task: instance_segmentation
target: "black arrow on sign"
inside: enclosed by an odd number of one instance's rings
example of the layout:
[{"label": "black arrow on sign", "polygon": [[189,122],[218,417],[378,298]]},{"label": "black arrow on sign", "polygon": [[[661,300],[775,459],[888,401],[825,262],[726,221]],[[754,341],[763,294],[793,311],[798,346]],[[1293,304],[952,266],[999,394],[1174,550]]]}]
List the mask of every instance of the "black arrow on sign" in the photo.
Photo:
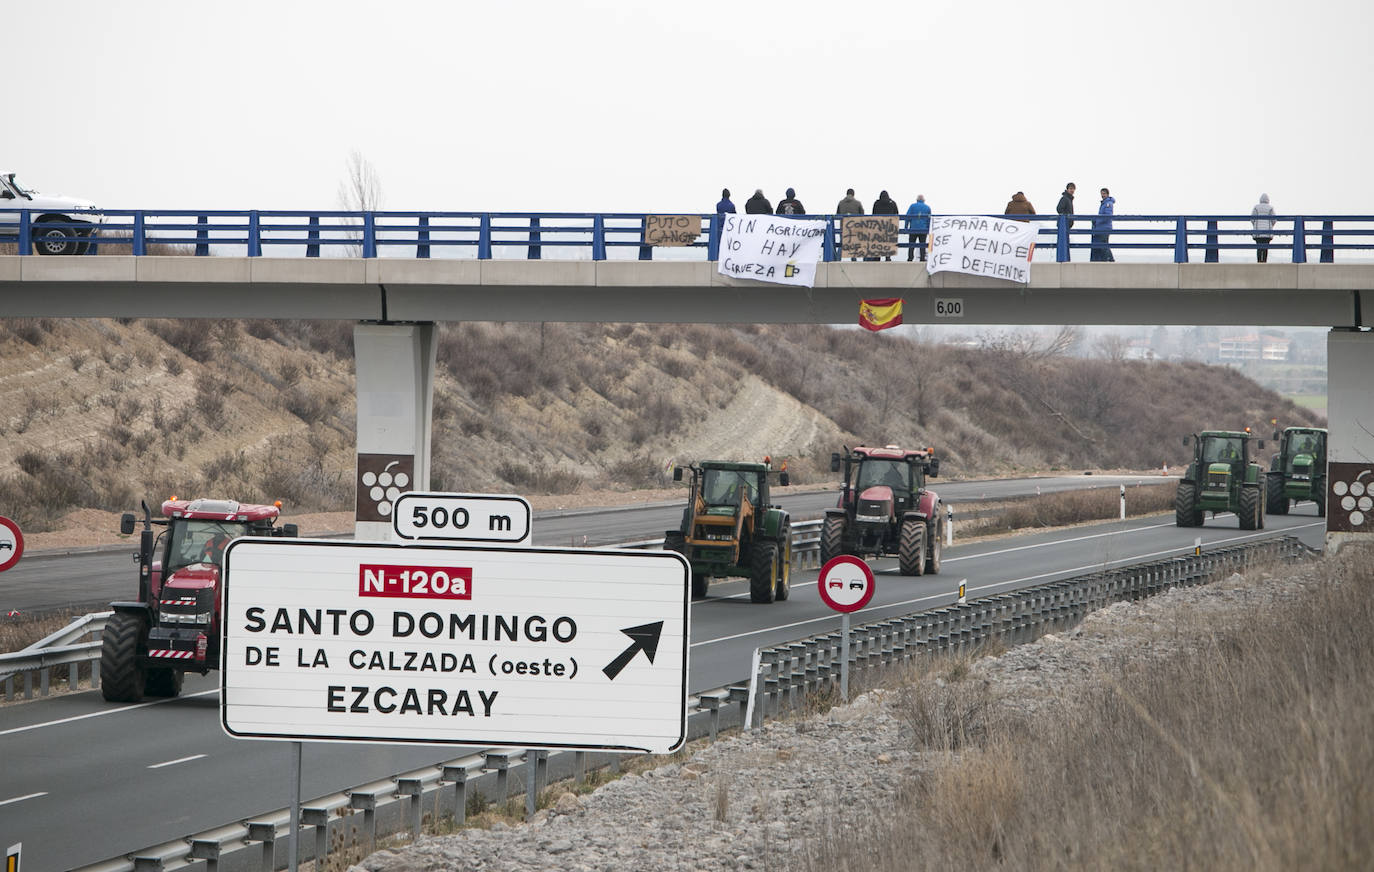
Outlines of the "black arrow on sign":
[{"label": "black arrow on sign", "polygon": [[630,646],[602,670],[609,679],[614,680],[639,651],[643,651],[651,664],[654,660],[664,623],[661,621],[620,630],[633,640]]}]

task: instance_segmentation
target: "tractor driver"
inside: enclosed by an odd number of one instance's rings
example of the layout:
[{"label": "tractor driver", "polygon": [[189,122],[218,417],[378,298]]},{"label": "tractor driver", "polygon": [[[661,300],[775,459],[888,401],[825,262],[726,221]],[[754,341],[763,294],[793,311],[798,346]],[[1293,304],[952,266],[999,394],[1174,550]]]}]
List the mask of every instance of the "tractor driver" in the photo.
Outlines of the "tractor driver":
[{"label": "tractor driver", "polygon": [[220,530],[212,535],[204,544],[201,554],[201,562],[217,565],[221,564],[224,550],[233,538],[224,531]]},{"label": "tractor driver", "polygon": [[1219,459],[1228,462],[1236,462],[1241,459],[1241,455],[1235,444],[1235,440],[1227,439],[1222,442],[1219,452]]}]

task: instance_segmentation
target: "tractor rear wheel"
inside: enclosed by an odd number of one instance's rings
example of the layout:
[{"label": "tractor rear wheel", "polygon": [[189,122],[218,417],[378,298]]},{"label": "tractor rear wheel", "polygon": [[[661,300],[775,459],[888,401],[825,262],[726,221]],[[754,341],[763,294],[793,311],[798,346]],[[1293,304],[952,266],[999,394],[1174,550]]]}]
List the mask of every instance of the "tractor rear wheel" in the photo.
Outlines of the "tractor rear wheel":
[{"label": "tractor rear wheel", "polygon": [[775,599],[780,602],[788,599],[790,595],[790,580],[792,564],[792,536],[789,523],[782,527],[779,542],[778,573],[775,588]]},{"label": "tractor rear wheel", "polygon": [[1201,526],[1203,522],[1202,511],[1197,505],[1197,495],[1196,486],[1189,482],[1180,482],[1177,488],[1175,504],[1176,512],[1176,525],[1182,527]]},{"label": "tractor rear wheel", "polygon": [[147,621],[143,616],[125,612],[115,612],[106,622],[102,636],[102,649],[100,665],[102,697],[107,701],[136,703],[143,700],[146,674],[140,658],[146,649]]},{"label": "tractor rear wheel", "polygon": [[1241,488],[1238,514],[1240,522],[1240,529],[1247,530],[1254,530],[1262,528],[1262,504],[1259,486],[1245,486]]},{"label": "tractor rear wheel", "polygon": [[1283,475],[1271,471],[1266,477],[1266,509],[1269,514],[1275,514],[1286,515],[1289,510],[1289,501],[1284,492],[1285,486]]},{"label": "tractor rear wheel", "polygon": [[174,669],[154,668],[146,671],[144,691],[147,696],[158,697],[178,697],[181,691],[184,677],[183,671]]},{"label": "tractor rear wheel", "polygon": [[938,574],[940,570],[941,547],[942,547],[941,523],[938,519],[927,525],[927,547],[926,572],[930,574]]},{"label": "tractor rear wheel", "polygon": [[837,515],[827,515],[824,520],[821,533],[820,544],[820,560],[823,565],[831,559],[843,553],[843,538],[845,523],[845,517]]},{"label": "tractor rear wheel", "polygon": [[915,576],[924,575],[926,561],[925,524],[921,520],[911,519],[902,522],[899,534],[899,567],[901,574]]},{"label": "tractor rear wheel", "polygon": [[774,541],[756,543],[751,549],[750,558],[750,591],[751,601],[755,603],[770,603],[775,601],[778,555],[778,548]]}]

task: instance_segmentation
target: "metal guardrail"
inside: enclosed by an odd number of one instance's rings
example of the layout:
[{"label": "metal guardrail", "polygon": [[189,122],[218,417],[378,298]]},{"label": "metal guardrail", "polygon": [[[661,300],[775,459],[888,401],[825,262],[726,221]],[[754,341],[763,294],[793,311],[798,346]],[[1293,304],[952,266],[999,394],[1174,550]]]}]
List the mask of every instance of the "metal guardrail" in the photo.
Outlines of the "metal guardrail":
[{"label": "metal guardrail", "polygon": [[[875,677],[883,669],[907,664],[919,656],[967,652],[987,643],[1020,644],[1079,623],[1088,613],[1118,601],[1143,599],[1173,588],[1199,585],[1256,563],[1301,559],[1320,553],[1287,535],[1190,555],[1101,571],[929,611],[866,623],[852,629],[849,661],[852,678]],[[491,749],[303,802],[299,813],[303,832],[298,859],[327,859],[331,851],[372,850],[378,836],[407,831],[419,836],[426,810],[437,820],[450,815],[456,826],[464,823],[470,789],[485,785],[497,803],[510,801],[510,777],[520,765],[527,785],[526,813],[532,813],[534,793],[549,780],[551,763],[559,763],[578,784],[592,764],[619,769],[619,756],[582,751],[553,754],[532,750]],[[832,631],[761,650],[759,675],[689,697],[689,738],[716,738],[723,726],[743,723],[752,683],[760,689],[757,722],[798,707],[804,694],[838,686],[842,656],[840,634]],[[253,862],[264,872],[285,868],[287,860],[283,836],[289,825],[290,809],[282,809],[84,867],[75,872],[137,872],[180,869],[202,865],[209,872],[217,872],[221,860],[233,857],[240,869]],[[794,540],[818,537],[819,521],[794,525]],[[88,628],[104,615],[91,615]],[[802,545],[801,554],[819,549]]]},{"label": "metal guardrail", "polygon": [[[138,257],[159,252],[149,245],[188,246],[196,256],[211,256],[213,246],[232,254],[317,257],[332,249],[360,257],[408,256],[427,260],[437,249],[446,257],[540,260],[551,250],[568,249],[574,258],[604,261],[619,249],[640,260],[654,260],[656,248],[643,244],[646,220],[650,213],[351,211],[319,210],[132,210],[98,209],[74,214],[101,222],[95,236],[89,221],[43,221],[43,230],[71,230],[71,239],[93,255],[99,247],[113,247]],[[1186,263],[1200,251],[1203,263],[1218,263],[1221,251],[1256,251],[1251,215],[1205,214],[1197,215],[1112,215],[1107,248],[1159,252],[1175,263]],[[1317,250],[1321,263],[1333,263],[1336,253],[1374,249],[1374,215],[1275,215],[1269,247],[1289,252],[1292,263],[1307,263],[1309,250]],[[1038,224],[1036,246],[1059,262],[1069,261],[1071,250],[1093,250],[1093,225],[1099,216],[1091,213],[1079,215],[1002,216]],[[701,213],[702,238],[686,246],[658,250],[660,257],[718,260],[723,216]],[[17,242],[19,255],[30,256],[34,231],[42,211],[0,208],[0,234]],[[825,262],[841,261],[841,215],[794,216],[828,223],[822,256]],[[914,216],[900,215],[899,249],[915,245]]]}]

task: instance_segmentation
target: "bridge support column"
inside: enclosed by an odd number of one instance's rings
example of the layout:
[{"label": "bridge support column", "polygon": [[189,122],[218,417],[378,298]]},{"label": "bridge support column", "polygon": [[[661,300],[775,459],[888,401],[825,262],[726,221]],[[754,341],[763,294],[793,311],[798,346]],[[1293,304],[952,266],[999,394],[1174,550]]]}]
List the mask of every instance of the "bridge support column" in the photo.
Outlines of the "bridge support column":
[{"label": "bridge support column", "polygon": [[1374,390],[1370,386],[1369,375],[1374,372],[1374,332],[1352,328],[1336,328],[1328,334],[1328,422],[1327,516],[1326,551],[1332,555],[1345,543],[1374,541]]},{"label": "bridge support column", "polygon": [[363,323],[354,327],[355,363],[357,399],[357,443],[355,536],[360,539],[383,540],[392,539],[391,508],[400,492],[429,489],[433,382],[436,353],[436,326],[432,323],[385,324]]}]

